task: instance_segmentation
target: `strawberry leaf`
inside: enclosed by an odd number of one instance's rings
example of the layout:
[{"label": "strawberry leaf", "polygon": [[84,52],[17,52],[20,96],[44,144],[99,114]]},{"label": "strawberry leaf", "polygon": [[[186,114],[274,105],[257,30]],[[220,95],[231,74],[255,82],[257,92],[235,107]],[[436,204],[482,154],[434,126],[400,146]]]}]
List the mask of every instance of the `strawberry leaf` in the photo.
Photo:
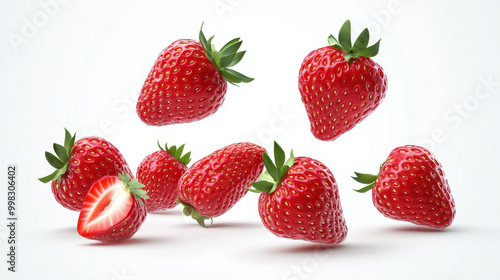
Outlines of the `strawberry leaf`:
[{"label": "strawberry leaf", "polygon": [[258,181],[260,182],[255,182],[251,184],[255,189],[256,190],[260,193],[261,192],[268,192],[272,189],[274,184],[272,182],[264,181]]},{"label": "strawberry leaf", "polygon": [[45,152],[45,156],[47,161],[48,161],[51,166],[57,169],[59,169],[63,168],[64,164],[62,161],[52,154],[48,152]]},{"label": "strawberry leaf", "polygon": [[172,146],[169,148],[168,147],[168,152],[173,156],[175,157],[175,153],[177,149],[178,148],[174,145]]},{"label": "strawberry leaf", "polygon": [[55,170],[54,172],[44,177],[38,179],[43,183],[47,183],[50,182],[54,180],[58,177],[59,170]]},{"label": "strawberry leaf", "polygon": [[370,184],[374,182],[377,178],[377,176],[376,175],[359,173],[358,172],[354,172],[356,176],[351,177],[358,182],[364,184]]},{"label": "strawberry leaf", "polygon": [[182,144],[175,152],[174,157],[179,158],[181,158],[183,150],[184,150],[185,144]]},{"label": "strawberry leaf", "polygon": [[351,51],[354,53],[358,53],[363,50],[368,46],[369,38],[369,32],[367,28],[365,28],[358,37],[352,47]]},{"label": "strawberry leaf", "polygon": [[[222,56],[226,56],[230,54],[234,54],[238,51],[242,44],[242,41],[239,41],[239,40],[235,42],[226,47],[225,50],[223,47],[220,52]],[[237,39],[239,39],[238,37]]]},{"label": "strawberry leaf", "polygon": [[372,189],[374,185],[374,183],[370,184],[360,189],[354,189],[354,191],[361,193],[365,193]]},{"label": "strawberry leaf", "polygon": [[332,36],[334,35],[329,35],[328,40],[329,45],[338,49],[342,51],[344,51],[344,49],[341,45],[339,41],[334,37]]},{"label": "strawberry leaf", "polygon": [[190,160],[191,162],[191,156],[190,158],[191,152],[189,152],[187,153],[179,159],[180,162],[186,165],[189,164]]},{"label": "strawberry leaf", "polygon": [[265,153],[264,152],[263,157],[264,164],[266,168],[270,175],[273,179],[275,181],[279,179],[278,170],[274,163],[273,163],[271,159],[267,153]]},{"label": "strawberry leaf", "polygon": [[282,169],[286,158],[285,153],[281,147],[276,143],[278,142],[274,142],[274,153],[276,166],[278,169]]},{"label": "strawberry leaf", "polygon": [[246,52],[247,51],[240,51],[242,52],[237,52],[234,57],[232,61],[227,65],[224,67],[231,67],[235,65],[241,61],[243,57]]},{"label": "strawberry leaf", "polygon": [[62,146],[56,143],[54,143],[53,146],[53,148],[56,154],[62,162],[64,162],[68,161],[69,157],[69,156],[65,148]]},{"label": "strawberry leaf", "polygon": [[293,150],[291,150],[289,159],[286,161],[284,165],[288,167],[288,168],[292,166],[294,164],[295,160],[294,153],[293,155]]},{"label": "strawberry leaf", "polygon": [[236,78],[239,82],[235,82],[238,83],[242,83],[240,82],[247,83],[248,83],[254,80],[254,78],[251,78],[244,75],[239,72],[233,70],[233,69],[226,68],[222,71],[223,73],[222,77],[224,74],[229,75],[232,77]]},{"label": "strawberry leaf", "polygon": [[[70,152],[73,145],[74,145],[76,135],[75,133],[72,137],[71,135],[67,129],[65,129],[65,135],[64,146],[65,150]],[[69,156],[69,153],[68,154]]]},{"label": "strawberry leaf", "polygon": [[339,42],[343,49],[346,50],[350,50],[351,48],[351,27],[350,20],[346,20],[342,26],[339,32],[338,39],[339,37]]},{"label": "strawberry leaf", "polygon": [[240,38],[234,38],[223,46],[220,51],[221,53],[225,53],[228,48],[236,43],[240,41]]},{"label": "strawberry leaf", "polygon": [[379,51],[380,39],[378,42],[373,45],[359,52],[360,56],[369,57],[373,57],[377,55]]},{"label": "strawberry leaf", "polygon": [[274,179],[272,177],[267,170],[259,176],[259,179],[263,181],[273,182]]},{"label": "strawberry leaf", "polygon": [[232,63],[236,55],[236,53],[233,53],[226,56],[222,56],[219,63],[221,68],[225,68],[226,67]]},{"label": "strawberry leaf", "polygon": [[204,23],[202,23],[199,34],[199,40],[202,45],[207,53],[210,53],[210,48],[208,44],[207,45],[207,40],[202,30]]}]

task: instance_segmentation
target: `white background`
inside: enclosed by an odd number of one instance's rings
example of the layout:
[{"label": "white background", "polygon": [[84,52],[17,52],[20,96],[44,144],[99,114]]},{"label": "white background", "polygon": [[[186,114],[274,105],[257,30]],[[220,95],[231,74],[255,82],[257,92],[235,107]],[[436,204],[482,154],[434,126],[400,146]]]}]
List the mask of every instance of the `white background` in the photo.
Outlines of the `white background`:
[{"label": "white background", "polygon": [[[500,78],[498,49],[499,5],[497,1],[423,1],[399,0],[373,1],[260,1],[238,0],[179,1],[90,1],[12,1],[2,0],[0,4],[0,112],[1,116],[0,181],[0,220],[6,224],[7,164],[18,164],[18,273],[7,272],[7,262],[0,262],[0,279],[198,279],[205,276],[211,279],[353,279],[491,279],[498,275],[500,243],[498,164],[498,107],[500,103]],[[65,209],[55,201],[48,185],[36,180],[52,171],[45,161],[43,152],[51,149],[54,142],[62,142],[64,126],[81,137],[92,135],[102,136],[119,148],[134,171],[146,155],[156,150],[156,141],[187,145],[195,160],[233,142],[252,141],[271,151],[274,138],[287,150],[293,149],[296,155],[314,157],[329,166],[337,180],[349,231],[346,241],[337,247],[327,249],[304,242],[277,238],[262,226],[257,211],[257,195],[248,193],[231,211],[216,219],[213,228],[203,230],[181,214],[181,208],[149,216],[132,240],[121,244],[107,245],[81,238],[76,231],[77,213]],[[374,58],[386,71],[389,81],[386,98],[377,110],[359,125],[333,142],[321,142],[312,136],[297,87],[298,71],[303,58],[312,50],[326,45],[329,33],[336,35],[345,19],[350,19],[356,36],[365,27],[369,27],[373,42],[382,37],[380,54]],[[229,86],[226,101],[215,115],[195,123],[161,127],[149,127],[141,122],[135,112],[135,104],[141,86],[158,53],[172,41],[182,38],[196,39],[202,21],[206,35],[217,34],[213,42],[219,47],[234,37],[242,37],[246,56],[234,69],[255,78],[254,82],[237,87]],[[393,148],[405,144],[424,145],[432,150],[444,166],[457,206],[456,220],[448,230],[436,231],[386,219],[373,208],[370,194],[359,194],[352,191],[357,185],[350,177],[354,171],[375,172]],[[7,226],[0,226],[0,260],[7,259]]]}]

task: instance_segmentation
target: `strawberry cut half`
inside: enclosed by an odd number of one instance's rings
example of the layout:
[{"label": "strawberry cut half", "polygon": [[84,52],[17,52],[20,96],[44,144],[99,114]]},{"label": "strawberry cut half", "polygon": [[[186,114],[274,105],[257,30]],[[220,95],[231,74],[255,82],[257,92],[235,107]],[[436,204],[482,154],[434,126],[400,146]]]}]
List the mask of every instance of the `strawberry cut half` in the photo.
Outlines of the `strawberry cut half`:
[{"label": "strawberry cut half", "polygon": [[80,235],[86,238],[107,242],[120,241],[128,239],[134,235],[140,227],[144,221],[146,216],[146,208],[143,201],[147,196],[142,188],[144,186],[135,179],[131,179],[127,172],[122,175],[116,176],[107,176],[103,177],[94,183],[90,189],[84,200],[78,221],[77,230]]}]

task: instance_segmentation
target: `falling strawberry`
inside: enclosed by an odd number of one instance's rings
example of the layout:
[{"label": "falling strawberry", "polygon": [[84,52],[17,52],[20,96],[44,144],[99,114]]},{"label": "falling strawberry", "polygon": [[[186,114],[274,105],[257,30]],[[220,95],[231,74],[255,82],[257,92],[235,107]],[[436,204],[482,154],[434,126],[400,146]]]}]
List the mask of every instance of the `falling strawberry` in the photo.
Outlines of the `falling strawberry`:
[{"label": "falling strawberry", "polygon": [[113,242],[122,241],[128,239],[134,235],[145,220],[147,212],[144,200],[148,198],[146,192],[141,188],[145,187],[135,179],[131,179],[130,175],[125,172],[116,176],[105,176],[96,181],[92,186],[86,196],[79,216],[77,228],[78,233],[83,237],[104,242]]},{"label": "falling strawberry", "polygon": [[285,152],[275,141],[274,146],[275,165],[267,154],[263,155],[266,171],[260,177],[261,181],[253,183],[253,192],[261,193],[258,204],[259,213],[264,226],[274,234],[280,237],[296,239],[325,244],[337,244],[343,242],[347,234],[347,228],[342,209],[336,181],[332,173],[323,163],[308,157],[294,157],[292,150],[289,160],[285,160]]},{"label": "falling strawberry", "polygon": [[378,54],[380,40],[368,48],[369,36],[369,29],[364,29],[352,46],[350,21],[348,19],[340,29],[338,40],[331,35],[328,38],[329,46],[320,48],[309,53],[302,63],[300,70],[298,83],[302,101],[305,106],[311,126],[311,131],[316,138],[327,141],[332,141],[351,129],[374,111],[384,98],[387,88],[387,78],[382,68],[370,58]]},{"label": "falling strawberry", "polygon": [[383,164],[378,175],[356,173],[355,180],[368,186],[356,191],[366,192],[373,188],[372,196],[373,202],[378,211],[385,216],[393,219],[407,221],[415,224],[437,228],[444,228],[449,227],[454,219],[456,213],[454,200],[451,194],[450,188],[441,165],[430,151],[422,147],[410,145],[406,145],[394,149]]},{"label": "falling strawberry", "polygon": [[253,79],[229,68],[240,62],[246,51],[238,51],[242,43],[239,38],[232,39],[219,50],[218,52],[212,44],[213,35],[208,41],[200,28],[199,37],[199,42],[189,39],[183,39],[175,41],[161,52],[147,78],[143,87],[137,103],[137,112],[142,121],[149,125],[158,126],[180,123],[187,123],[203,119],[215,113],[224,101],[227,88],[227,82],[234,84],[251,82]]},{"label": "falling strawberry", "polygon": [[[194,163],[189,169],[181,178],[179,182],[179,201],[184,207],[184,215],[193,217],[202,227],[207,227],[211,225],[212,219],[225,213],[231,208],[247,193],[247,189],[252,182],[256,181],[263,170],[264,166],[261,155],[267,151],[265,149],[255,144],[245,142],[232,144],[216,151]],[[206,220],[210,220],[210,224],[206,224]]]},{"label": "falling strawberry", "polygon": [[84,198],[92,184],[100,178],[107,175],[117,175],[125,171],[129,174],[132,174],[128,165],[118,149],[109,142],[104,139],[97,137],[85,137],[75,142],[76,134],[72,136],[65,128],[65,138],[64,145],[54,143],[53,147],[56,155],[46,152],[45,156],[50,165],[57,169],[53,173],[45,177],[38,179],[44,183],[52,182],[51,188],[57,202],[66,208],[71,210],[80,211]]},{"label": "falling strawberry", "polygon": [[147,193],[150,199],[146,200],[147,212],[154,212],[173,208],[179,203],[175,201],[178,196],[178,190],[177,185],[181,177],[188,169],[187,165],[190,160],[190,151],[183,156],[184,144],[178,147],[174,146],[168,147],[166,143],[164,148],[158,143],[159,150],[154,152],[143,159],[138,168],[136,175],[139,182],[145,185],[144,189]]}]

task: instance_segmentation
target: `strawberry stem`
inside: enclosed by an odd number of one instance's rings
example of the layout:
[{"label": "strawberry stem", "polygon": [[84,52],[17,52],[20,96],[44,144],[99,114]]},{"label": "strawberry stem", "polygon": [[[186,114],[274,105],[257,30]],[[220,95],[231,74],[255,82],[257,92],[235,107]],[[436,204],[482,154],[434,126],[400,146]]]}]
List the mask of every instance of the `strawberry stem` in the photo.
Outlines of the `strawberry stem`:
[{"label": "strawberry stem", "polygon": [[[190,204],[179,199],[174,200],[184,206],[183,211],[183,212],[185,216],[190,216],[195,220],[196,220],[198,224],[204,228],[209,228],[213,223],[213,218],[211,217],[205,216],[201,214],[191,205]],[[205,222],[209,220],[209,224]]]}]

